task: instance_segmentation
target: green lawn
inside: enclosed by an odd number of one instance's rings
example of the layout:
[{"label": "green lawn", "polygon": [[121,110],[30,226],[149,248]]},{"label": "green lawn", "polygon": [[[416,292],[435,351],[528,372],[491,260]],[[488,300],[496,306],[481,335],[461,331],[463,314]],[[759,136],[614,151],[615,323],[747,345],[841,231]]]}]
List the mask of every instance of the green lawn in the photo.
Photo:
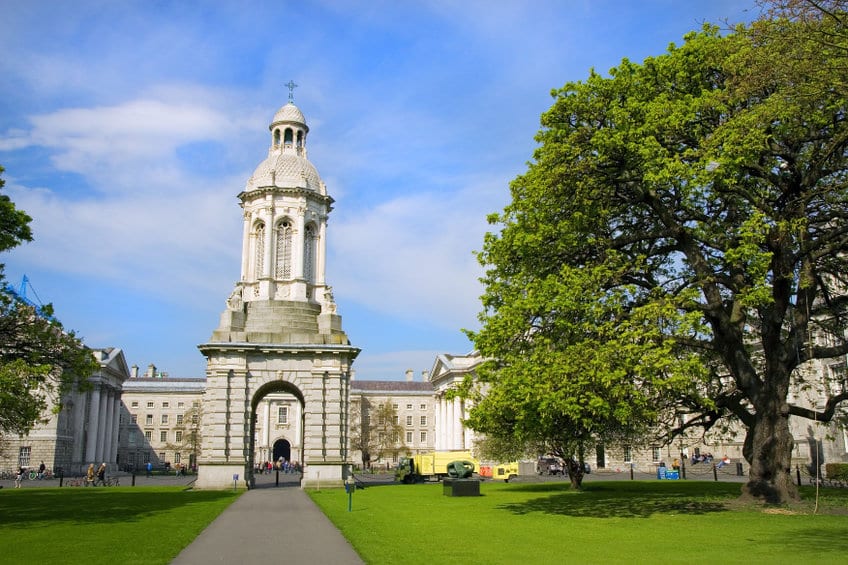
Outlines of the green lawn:
[{"label": "green lawn", "polygon": [[0,493],[0,563],[20,564],[41,563],[98,565],[103,564],[138,564],[151,565],[168,563],[239,495],[231,491],[189,491],[179,487],[112,488],[43,488],[3,489]]},{"label": "green lawn", "polygon": [[348,513],[348,499],[343,490],[310,491],[310,495],[351,542],[368,564],[401,563],[405,565],[444,563],[492,564],[511,563],[688,563],[771,563],[848,563],[848,491],[823,489],[818,514],[812,514],[814,490],[802,488],[806,501],[793,507],[764,509],[760,506],[741,506],[737,501],[740,484],[693,481],[609,481],[585,483],[585,492],[569,492],[565,483],[482,483],[480,497],[444,497],[441,484],[426,484],[370,487],[353,493],[352,511]]}]

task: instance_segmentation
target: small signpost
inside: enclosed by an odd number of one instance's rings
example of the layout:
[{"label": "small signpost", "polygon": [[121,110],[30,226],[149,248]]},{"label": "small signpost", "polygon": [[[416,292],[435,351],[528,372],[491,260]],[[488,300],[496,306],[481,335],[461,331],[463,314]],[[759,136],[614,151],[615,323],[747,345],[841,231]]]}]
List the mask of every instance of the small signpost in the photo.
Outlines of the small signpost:
[{"label": "small signpost", "polygon": [[352,495],[356,488],[355,481],[351,473],[345,481],[345,489],[348,494],[348,511],[351,512],[352,508]]},{"label": "small signpost", "polygon": [[237,490],[237,484],[239,476],[238,474],[234,474],[233,477],[234,487],[234,491]]}]

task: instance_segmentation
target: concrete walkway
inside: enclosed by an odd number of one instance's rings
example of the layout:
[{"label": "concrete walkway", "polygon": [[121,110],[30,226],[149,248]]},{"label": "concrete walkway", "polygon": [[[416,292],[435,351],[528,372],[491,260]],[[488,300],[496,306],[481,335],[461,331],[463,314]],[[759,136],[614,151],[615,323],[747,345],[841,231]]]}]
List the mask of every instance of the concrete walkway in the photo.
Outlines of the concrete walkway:
[{"label": "concrete walkway", "polygon": [[364,563],[343,536],[300,488],[296,482],[281,482],[280,486],[274,489],[272,484],[257,484],[257,488],[245,493],[221,514],[187,547],[172,561],[172,565],[206,565],[212,563],[241,564],[260,563],[292,563],[326,565],[360,564]]}]

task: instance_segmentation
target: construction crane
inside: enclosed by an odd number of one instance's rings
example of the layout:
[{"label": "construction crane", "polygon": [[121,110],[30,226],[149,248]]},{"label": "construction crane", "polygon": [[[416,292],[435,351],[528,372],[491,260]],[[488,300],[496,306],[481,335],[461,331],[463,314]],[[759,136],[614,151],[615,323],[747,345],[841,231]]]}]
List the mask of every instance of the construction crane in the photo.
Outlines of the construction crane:
[{"label": "construction crane", "polygon": [[[48,319],[53,318],[44,312],[44,306],[31,284],[28,277],[24,274],[21,281],[20,286],[16,288],[10,284],[6,284],[5,291],[18,301],[28,305],[34,308],[37,315]],[[35,299],[34,300],[27,296],[27,291],[28,287]]]}]

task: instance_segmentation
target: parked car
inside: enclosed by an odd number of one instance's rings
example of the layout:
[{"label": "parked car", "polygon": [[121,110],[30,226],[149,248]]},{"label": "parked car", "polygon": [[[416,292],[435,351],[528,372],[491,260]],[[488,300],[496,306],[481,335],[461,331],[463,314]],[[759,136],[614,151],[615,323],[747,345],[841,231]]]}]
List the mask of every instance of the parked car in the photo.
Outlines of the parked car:
[{"label": "parked car", "polygon": [[563,474],[563,466],[560,460],[554,457],[540,457],[537,462],[537,466],[536,470],[538,475],[552,475]]}]

